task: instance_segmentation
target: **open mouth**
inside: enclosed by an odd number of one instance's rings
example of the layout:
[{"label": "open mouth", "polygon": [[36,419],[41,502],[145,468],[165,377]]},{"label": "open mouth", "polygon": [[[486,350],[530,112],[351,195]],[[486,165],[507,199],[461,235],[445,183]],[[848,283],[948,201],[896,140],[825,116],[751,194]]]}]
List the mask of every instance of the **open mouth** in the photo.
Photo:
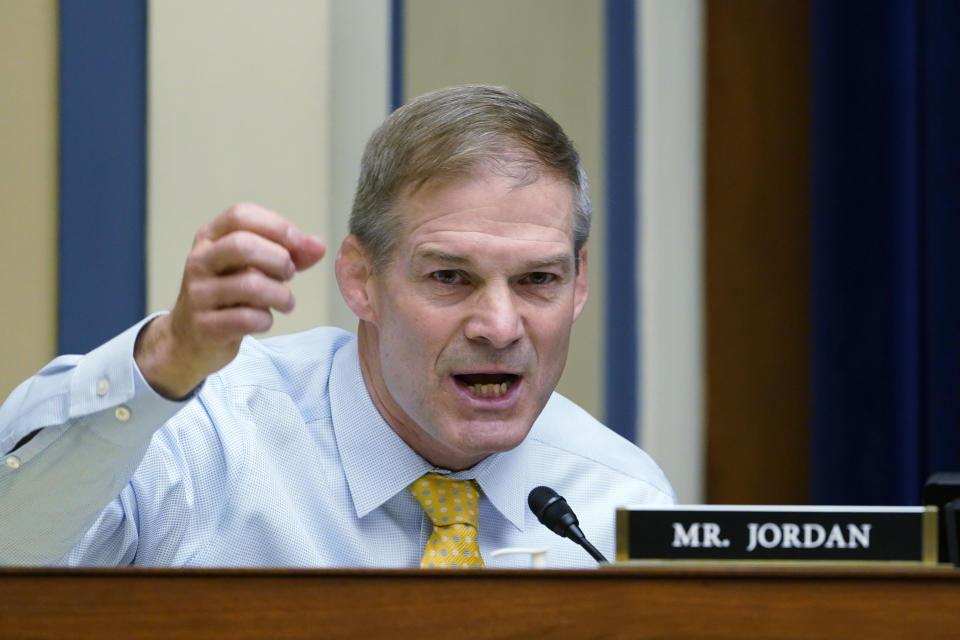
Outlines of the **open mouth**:
[{"label": "open mouth", "polygon": [[498,398],[504,396],[520,379],[520,375],[505,373],[473,373],[469,374],[458,374],[453,376],[459,386],[467,390],[471,395],[481,398]]}]

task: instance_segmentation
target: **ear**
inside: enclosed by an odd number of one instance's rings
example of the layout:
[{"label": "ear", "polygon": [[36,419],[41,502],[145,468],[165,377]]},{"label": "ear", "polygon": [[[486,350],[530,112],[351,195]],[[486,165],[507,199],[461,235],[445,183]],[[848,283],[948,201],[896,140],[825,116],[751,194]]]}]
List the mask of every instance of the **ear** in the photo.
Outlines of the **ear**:
[{"label": "ear", "polygon": [[574,321],[579,317],[583,310],[587,301],[589,290],[587,272],[587,250],[584,246],[580,251],[578,258],[579,270],[576,276],[575,282],[574,299]]},{"label": "ear", "polygon": [[335,274],[341,294],[349,308],[362,320],[376,324],[377,318],[375,302],[373,295],[372,281],[375,276],[372,261],[359,239],[355,235],[351,234],[344,239],[335,260]]}]

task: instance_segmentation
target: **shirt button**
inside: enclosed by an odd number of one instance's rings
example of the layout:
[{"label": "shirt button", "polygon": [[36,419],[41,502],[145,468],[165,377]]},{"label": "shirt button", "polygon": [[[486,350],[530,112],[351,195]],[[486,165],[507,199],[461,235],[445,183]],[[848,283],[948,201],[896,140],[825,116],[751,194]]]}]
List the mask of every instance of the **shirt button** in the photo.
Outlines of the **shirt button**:
[{"label": "shirt button", "polygon": [[12,469],[16,469],[20,467],[21,461],[17,456],[11,455],[6,457],[5,464]]},{"label": "shirt button", "polygon": [[122,405],[115,408],[115,418],[121,422],[125,422],[129,420],[131,416],[131,412],[128,407]]},{"label": "shirt button", "polygon": [[101,378],[96,385],[96,392],[98,396],[102,397],[108,394],[110,389],[110,384],[107,378]]}]

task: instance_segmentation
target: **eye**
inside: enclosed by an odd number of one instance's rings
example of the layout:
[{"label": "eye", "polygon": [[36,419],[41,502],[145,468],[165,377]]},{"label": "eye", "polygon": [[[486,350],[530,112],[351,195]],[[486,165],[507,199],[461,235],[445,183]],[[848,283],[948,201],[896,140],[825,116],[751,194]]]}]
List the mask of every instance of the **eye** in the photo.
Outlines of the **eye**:
[{"label": "eye", "polygon": [[522,283],[541,286],[553,283],[557,277],[555,274],[546,272],[532,272],[525,275],[521,280]]},{"label": "eye", "polygon": [[462,283],[465,279],[459,270],[439,270],[431,273],[430,277],[434,280],[442,284],[453,285]]}]

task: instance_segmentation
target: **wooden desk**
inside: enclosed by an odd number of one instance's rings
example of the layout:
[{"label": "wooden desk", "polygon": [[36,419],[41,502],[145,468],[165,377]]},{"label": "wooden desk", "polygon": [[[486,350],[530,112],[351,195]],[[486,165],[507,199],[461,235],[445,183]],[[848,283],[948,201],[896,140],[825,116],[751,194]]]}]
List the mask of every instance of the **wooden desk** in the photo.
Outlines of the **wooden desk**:
[{"label": "wooden desk", "polygon": [[0,569],[0,638],[209,638],[414,637],[425,639],[441,636],[424,622],[431,607],[438,604],[458,617],[455,638],[508,637],[738,638],[960,638],[960,571],[947,567],[906,569],[653,567],[649,568],[614,568],[591,571],[498,571],[454,572],[332,570]]}]

